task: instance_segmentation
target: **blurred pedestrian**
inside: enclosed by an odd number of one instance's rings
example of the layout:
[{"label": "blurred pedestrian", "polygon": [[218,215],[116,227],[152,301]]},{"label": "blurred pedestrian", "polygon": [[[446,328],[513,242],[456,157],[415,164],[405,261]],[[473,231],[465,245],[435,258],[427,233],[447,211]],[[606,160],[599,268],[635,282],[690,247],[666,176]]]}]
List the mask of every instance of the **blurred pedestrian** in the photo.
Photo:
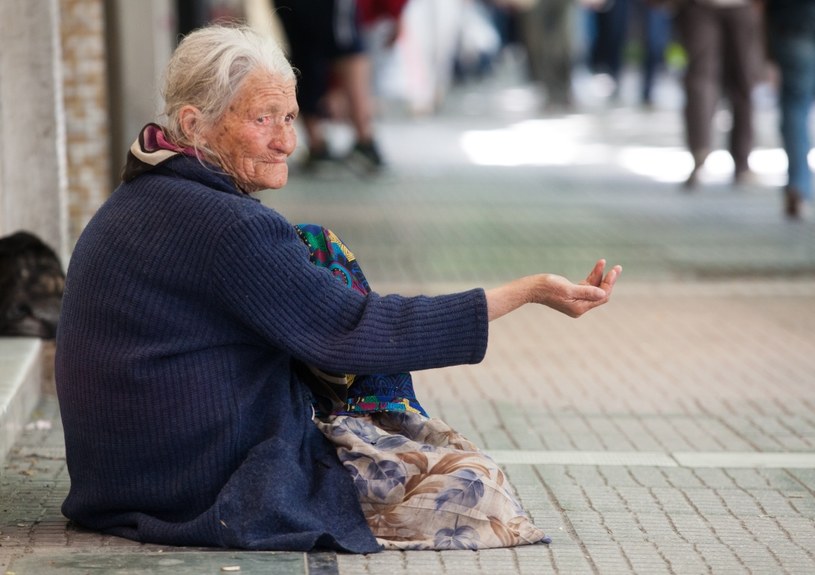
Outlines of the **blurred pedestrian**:
[{"label": "blurred pedestrian", "polygon": [[631,37],[629,24],[635,24],[635,33],[639,35],[641,54],[641,72],[640,103],[649,108],[653,103],[653,88],[657,73],[664,62],[664,55],[671,33],[671,25],[670,12],[664,4],[666,0],[608,0],[598,4],[590,5],[595,22],[595,33],[591,48],[590,60],[592,69],[596,72],[609,74],[614,83],[612,99],[619,99],[622,74],[624,69],[627,44]]},{"label": "blurred pedestrian", "polygon": [[425,115],[434,113],[440,110],[445,101],[454,80],[455,61],[458,54],[466,4],[472,0],[410,0],[402,16],[404,34],[400,39],[397,51],[403,74],[401,90],[401,96],[405,98],[412,113],[416,115]]},{"label": "blurred pedestrian", "polygon": [[642,72],[642,81],[640,91],[640,101],[646,107],[653,107],[653,90],[658,73],[665,63],[665,53],[672,34],[672,22],[670,10],[658,0],[636,0],[641,27],[641,36],[643,44],[643,53],[641,66]]},{"label": "blurred pedestrian", "polygon": [[505,8],[493,4],[484,0],[469,0],[462,5],[462,15],[456,56],[454,62],[454,78],[460,82],[466,82],[469,78],[481,79],[489,75],[492,71],[494,62],[503,47],[503,39],[498,27],[498,19],[506,13]]},{"label": "blurred pedestrian", "polygon": [[684,113],[687,146],[693,158],[694,166],[685,184],[690,190],[699,184],[700,171],[712,149],[713,118],[723,92],[727,96],[732,114],[732,125],[729,136],[729,151],[735,163],[734,184],[749,183],[753,177],[747,162],[753,146],[753,119],[752,92],[756,82],[760,61],[760,10],[757,0],[685,0],[679,3],[677,20],[680,36],[688,59],[684,82],[686,99]]},{"label": "blurred pedestrian", "polygon": [[527,55],[529,76],[533,82],[540,84],[545,94],[545,110],[554,112],[569,111],[574,107],[574,98],[572,86],[572,72],[575,58],[574,43],[574,0],[504,0],[504,4],[513,5],[518,12],[519,35]]},{"label": "blurred pedestrian", "polygon": [[356,0],[362,27],[363,38],[371,63],[371,70],[372,92],[374,96],[374,102],[378,105],[379,96],[388,97],[388,91],[392,86],[392,80],[393,70],[399,67],[395,63],[398,42],[403,35],[404,25],[402,14],[409,0]]},{"label": "blurred pedestrian", "polygon": [[283,27],[289,43],[291,63],[299,70],[298,99],[308,147],[307,167],[314,168],[327,161],[335,160],[327,142],[323,123],[329,114],[325,100],[333,81],[344,97],[355,138],[352,149],[345,159],[367,171],[376,171],[384,166],[384,160],[374,139],[373,118],[374,101],[371,82],[371,63],[363,41],[360,14],[355,0],[274,0],[277,15]]},{"label": "blurred pedestrian", "polygon": [[784,212],[790,219],[801,219],[804,205],[813,199],[812,172],[808,163],[808,155],[811,147],[809,117],[815,94],[815,0],[774,0],[766,4],[766,28],[770,58],[775,62],[780,74],[779,104],[781,119],[780,129],[784,148],[788,161],[788,180],[784,190]]},{"label": "blurred pedestrian", "polygon": [[627,38],[629,18],[629,0],[605,0],[607,1],[593,5],[593,12],[595,23],[595,34],[591,45],[590,60],[592,70],[596,73],[607,73],[615,83],[612,93],[612,99],[618,99],[620,91],[620,79],[623,66],[624,51]]},{"label": "blurred pedestrian", "polygon": [[370,29],[382,24],[386,29],[382,41],[382,48],[392,48],[401,32],[401,16],[408,0],[356,0],[360,20],[366,36]]}]

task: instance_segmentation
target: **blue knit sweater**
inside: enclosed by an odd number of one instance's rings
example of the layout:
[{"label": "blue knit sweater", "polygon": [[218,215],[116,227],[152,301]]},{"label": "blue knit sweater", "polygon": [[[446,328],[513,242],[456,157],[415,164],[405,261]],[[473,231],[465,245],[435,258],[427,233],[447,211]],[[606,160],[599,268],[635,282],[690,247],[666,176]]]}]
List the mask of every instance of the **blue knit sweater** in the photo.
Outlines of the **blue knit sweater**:
[{"label": "blue knit sweater", "polygon": [[345,288],[326,270],[310,264],[306,248],[283,216],[238,191],[229,179],[184,156],[177,156],[120,186],[87,226],[70,260],[57,342],[56,375],[71,485],[62,513],[82,526],[150,543],[305,551],[319,546],[354,552],[371,552],[379,549],[363,517],[351,479],[339,463],[334,450],[313,423],[309,394],[292,367],[295,359],[331,372],[368,373],[410,371],[481,361],[487,344],[487,309],[482,289],[438,297],[364,296]]}]

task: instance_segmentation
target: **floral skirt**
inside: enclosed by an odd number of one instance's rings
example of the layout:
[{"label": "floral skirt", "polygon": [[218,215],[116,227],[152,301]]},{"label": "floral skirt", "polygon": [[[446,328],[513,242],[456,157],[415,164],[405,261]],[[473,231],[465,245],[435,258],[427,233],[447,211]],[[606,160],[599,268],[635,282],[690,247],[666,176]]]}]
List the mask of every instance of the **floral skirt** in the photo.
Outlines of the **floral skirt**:
[{"label": "floral skirt", "polygon": [[322,432],[336,447],[340,459],[353,478],[367,522],[380,543],[387,549],[477,549],[551,542],[545,533],[533,524],[519,503],[501,468],[472,443],[442,421],[413,413],[374,413],[362,415],[339,415],[316,421]]}]

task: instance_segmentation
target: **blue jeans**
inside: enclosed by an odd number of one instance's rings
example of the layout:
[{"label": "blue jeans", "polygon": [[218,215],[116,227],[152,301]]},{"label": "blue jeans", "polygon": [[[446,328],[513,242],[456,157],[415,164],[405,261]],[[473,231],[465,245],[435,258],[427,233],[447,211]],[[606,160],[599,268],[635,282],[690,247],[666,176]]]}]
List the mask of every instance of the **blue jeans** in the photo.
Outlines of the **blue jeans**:
[{"label": "blue jeans", "polygon": [[782,33],[771,34],[773,56],[779,67],[781,74],[780,106],[781,118],[781,134],[786,155],[788,159],[788,187],[797,189],[806,200],[812,200],[813,194],[812,173],[808,164],[808,154],[810,150],[809,116],[815,93],[815,29],[813,30],[786,30]]},{"label": "blue jeans", "polygon": [[652,99],[652,90],[657,72],[664,62],[666,48],[671,35],[671,15],[667,9],[660,7],[652,7],[640,0],[641,18],[641,23],[643,27],[644,55],[642,66],[643,78],[641,96],[643,103],[649,103]]}]

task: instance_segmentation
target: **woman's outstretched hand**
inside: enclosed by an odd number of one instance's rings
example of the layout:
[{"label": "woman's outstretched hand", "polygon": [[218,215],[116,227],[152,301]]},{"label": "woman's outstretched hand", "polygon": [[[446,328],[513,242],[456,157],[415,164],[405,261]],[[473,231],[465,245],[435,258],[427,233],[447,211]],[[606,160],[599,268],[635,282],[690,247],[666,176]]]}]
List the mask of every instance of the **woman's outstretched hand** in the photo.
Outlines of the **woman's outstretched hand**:
[{"label": "woman's outstretched hand", "polygon": [[576,284],[561,276],[550,274],[541,274],[524,277],[486,292],[489,321],[494,320],[528,303],[542,304],[574,318],[579,317],[588,311],[607,302],[611,295],[614,285],[622,271],[621,266],[615,266],[606,273],[606,260],[599,260],[584,281]]}]

